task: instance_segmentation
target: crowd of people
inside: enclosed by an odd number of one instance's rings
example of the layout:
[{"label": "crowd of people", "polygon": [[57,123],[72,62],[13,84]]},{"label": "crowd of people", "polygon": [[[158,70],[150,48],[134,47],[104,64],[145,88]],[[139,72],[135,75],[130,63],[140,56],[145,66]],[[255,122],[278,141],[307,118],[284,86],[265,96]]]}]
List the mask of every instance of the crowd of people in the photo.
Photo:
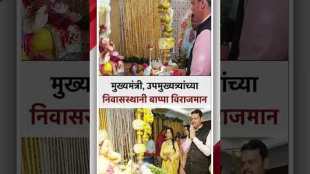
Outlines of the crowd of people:
[{"label": "crowd of people", "polygon": [[169,174],[209,174],[210,172],[209,168],[211,161],[211,135],[209,135],[211,129],[210,125],[202,121],[203,114],[201,110],[197,109],[191,112],[191,120],[190,125],[185,125],[182,133],[180,132],[175,133],[173,129],[169,127],[164,127],[154,141],[151,137],[147,144],[147,149],[144,161],[159,166]]}]

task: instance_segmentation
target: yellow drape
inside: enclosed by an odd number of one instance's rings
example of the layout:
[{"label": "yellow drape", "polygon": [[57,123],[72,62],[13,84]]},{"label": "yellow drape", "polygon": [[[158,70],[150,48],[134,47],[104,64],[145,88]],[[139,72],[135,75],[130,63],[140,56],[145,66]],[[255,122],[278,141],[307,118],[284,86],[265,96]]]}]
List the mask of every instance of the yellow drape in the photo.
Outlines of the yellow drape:
[{"label": "yellow drape", "polygon": [[99,130],[103,130],[103,129],[107,130],[108,126],[107,128],[107,120],[106,109],[99,109]]}]

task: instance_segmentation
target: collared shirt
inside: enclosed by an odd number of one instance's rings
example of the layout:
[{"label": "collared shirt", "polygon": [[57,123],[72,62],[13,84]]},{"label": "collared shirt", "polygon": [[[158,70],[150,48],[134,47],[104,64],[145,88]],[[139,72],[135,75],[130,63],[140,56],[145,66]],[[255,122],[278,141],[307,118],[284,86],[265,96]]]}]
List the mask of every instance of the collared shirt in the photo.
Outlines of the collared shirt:
[{"label": "collared shirt", "polygon": [[203,30],[197,37],[194,46],[192,56],[192,61],[190,69],[190,74],[191,76],[200,75],[211,75],[211,31],[209,30]]}]

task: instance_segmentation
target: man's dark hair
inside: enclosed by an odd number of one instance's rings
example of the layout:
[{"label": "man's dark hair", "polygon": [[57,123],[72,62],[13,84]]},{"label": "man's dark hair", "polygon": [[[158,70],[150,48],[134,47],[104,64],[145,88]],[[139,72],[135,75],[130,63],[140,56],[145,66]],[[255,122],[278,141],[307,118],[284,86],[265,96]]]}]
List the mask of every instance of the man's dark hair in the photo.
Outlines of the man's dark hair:
[{"label": "man's dark hair", "polygon": [[257,139],[253,139],[251,140],[247,143],[242,146],[241,151],[242,152],[248,150],[259,150],[259,153],[263,160],[265,160],[268,156],[268,150],[266,145],[261,141]]},{"label": "man's dark hair", "polygon": [[211,0],[198,0],[201,1],[207,1],[207,2],[210,8],[211,6]]},{"label": "man's dark hair", "polygon": [[180,140],[182,137],[182,136],[180,132],[177,132],[175,138],[175,139],[179,138]]},{"label": "man's dark hair", "polygon": [[207,0],[209,7],[211,7],[211,0]]},{"label": "man's dark hair", "polygon": [[201,118],[203,114],[201,110],[197,109],[194,110],[190,113],[193,114],[199,114],[199,115]]}]

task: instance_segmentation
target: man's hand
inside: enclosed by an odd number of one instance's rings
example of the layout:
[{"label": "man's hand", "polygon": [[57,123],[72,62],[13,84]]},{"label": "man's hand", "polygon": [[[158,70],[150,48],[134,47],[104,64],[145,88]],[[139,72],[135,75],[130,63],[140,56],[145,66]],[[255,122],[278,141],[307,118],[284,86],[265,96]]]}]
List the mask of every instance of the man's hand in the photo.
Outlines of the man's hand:
[{"label": "man's hand", "polygon": [[195,139],[196,135],[196,131],[191,125],[190,127],[190,138],[192,141],[194,137]]}]

